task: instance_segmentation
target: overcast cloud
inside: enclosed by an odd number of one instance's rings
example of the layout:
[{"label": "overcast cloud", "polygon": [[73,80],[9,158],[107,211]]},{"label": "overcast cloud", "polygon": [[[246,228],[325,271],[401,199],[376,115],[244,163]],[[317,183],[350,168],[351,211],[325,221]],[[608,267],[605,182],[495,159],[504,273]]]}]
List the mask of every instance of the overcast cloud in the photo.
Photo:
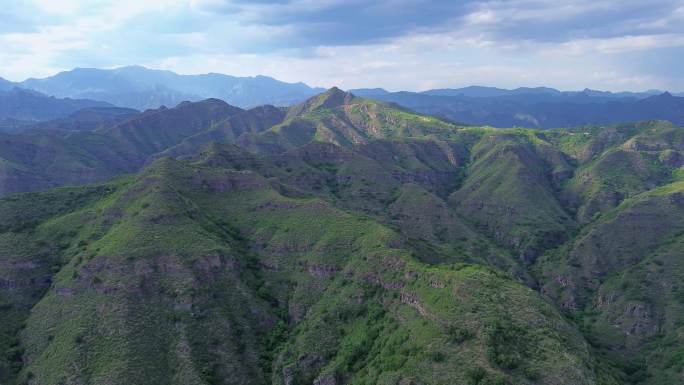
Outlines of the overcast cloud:
[{"label": "overcast cloud", "polygon": [[438,87],[456,87],[474,84],[508,87],[545,85],[565,89],[640,90],[654,88],[684,91],[684,0],[581,0],[563,1],[541,0],[458,1],[385,0],[372,2],[356,0],[232,0],[126,0],[114,1],[54,0],[10,1],[3,2],[0,12],[0,76],[13,80],[46,76],[75,67],[112,67],[135,64],[187,73],[220,72],[239,76],[264,74],[288,81],[303,81],[314,86],[371,87],[417,90]]}]

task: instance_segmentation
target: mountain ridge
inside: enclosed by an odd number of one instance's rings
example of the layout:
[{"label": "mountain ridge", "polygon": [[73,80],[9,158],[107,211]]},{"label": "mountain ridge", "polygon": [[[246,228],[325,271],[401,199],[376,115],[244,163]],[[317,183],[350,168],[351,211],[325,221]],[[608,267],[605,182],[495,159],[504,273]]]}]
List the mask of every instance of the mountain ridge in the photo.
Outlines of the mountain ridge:
[{"label": "mountain ridge", "polygon": [[13,85],[8,91],[0,91],[0,123],[4,120],[14,121],[14,124],[3,130],[11,131],[27,124],[61,118],[64,118],[73,113],[81,109],[91,107],[114,107],[110,104],[105,102],[86,99],[80,99],[60,98],[50,97],[33,90],[24,89]]},{"label": "mountain ridge", "polygon": [[15,86],[15,83],[12,82],[0,77],[0,91],[5,91],[9,90]]},{"label": "mountain ridge", "polygon": [[80,68],[62,72],[50,77],[40,79],[30,78],[18,84],[24,87],[34,89],[47,94],[65,97],[84,97],[107,101],[118,106],[139,109],[156,108],[162,105],[175,105],[185,100],[196,101],[209,98],[218,98],[236,106],[249,107],[265,104],[287,105],[300,101],[321,91],[321,89],[311,88],[302,83],[285,83],[267,76],[239,77],[214,73],[195,75],[180,75],[168,70],[154,70],[139,66],[128,66],[114,69]]},{"label": "mountain ridge", "polygon": [[511,91],[495,89],[492,97],[489,89],[485,89],[487,96],[446,96],[402,91],[393,93],[377,93],[368,95],[369,98],[395,103],[415,111],[473,125],[488,125],[496,127],[516,127],[539,128],[571,127],[590,124],[614,124],[630,121],[658,119],[663,120],[670,120],[678,124],[684,124],[684,118],[679,112],[684,106],[684,98],[668,93],[648,95],[638,98],[617,96],[613,94],[607,97],[601,92],[573,92],[567,93],[557,92],[547,93],[545,89],[535,93],[518,93]]},{"label": "mountain ridge", "polygon": [[561,91],[557,89],[548,87],[521,87],[513,89],[507,89],[495,87],[475,86],[470,86],[466,87],[454,89],[449,88],[429,90],[418,92],[422,94],[437,96],[455,96],[478,97],[493,97],[532,94],[537,94],[557,96],[569,96],[584,95],[600,97],[621,98],[632,98],[639,99],[663,93],[665,91],[655,90],[651,90],[639,92],[626,92],[628,91],[616,92],[594,90],[587,88],[580,91]]},{"label": "mountain ridge", "polygon": [[214,99],[145,111],[112,126],[88,131],[39,130],[0,137],[0,187],[16,186],[38,176],[45,179],[25,189],[42,190],[0,197],[0,285],[0,352],[0,381],[34,384],[146,383],[171,384],[392,384],[655,385],[676,383],[684,371],[681,349],[684,314],[681,255],[684,205],[684,127],[660,120],[545,130],[464,126],[333,88],[289,108],[266,106],[245,110]]}]

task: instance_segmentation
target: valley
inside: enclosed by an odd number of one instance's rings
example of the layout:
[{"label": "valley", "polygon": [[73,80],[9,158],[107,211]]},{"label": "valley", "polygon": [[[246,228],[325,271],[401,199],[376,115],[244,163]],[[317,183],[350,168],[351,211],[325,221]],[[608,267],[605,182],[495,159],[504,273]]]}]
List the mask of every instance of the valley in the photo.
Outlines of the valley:
[{"label": "valley", "polygon": [[684,309],[681,254],[684,246],[684,129],[663,119],[551,129],[497,128],[460,124],[333,88],[290,107],[260,106],[245,110],[214,98],[139,112],[102,110],[44,123],[28,131],[0,134],[0,331],[0,383],[17,384],[481,384],[674,384],[684,376]]}]

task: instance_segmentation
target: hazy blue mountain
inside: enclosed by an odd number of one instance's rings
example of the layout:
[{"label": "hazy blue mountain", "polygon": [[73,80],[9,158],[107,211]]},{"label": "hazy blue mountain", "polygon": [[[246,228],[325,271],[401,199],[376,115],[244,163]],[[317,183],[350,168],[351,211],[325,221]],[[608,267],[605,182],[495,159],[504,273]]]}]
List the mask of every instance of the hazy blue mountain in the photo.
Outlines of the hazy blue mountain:
[{"label": "hazy blue mountain", "polygon": [[436,99],[423,99],[422,96],[439,97],[460,97],[481,99],[496,98],[500,101],[508,101],[518,103],[558,102],[563,103],[594,103],[642,99],[663,93],[662,91],[653,90],[642,92],[623,92],[615,93],[604,91],[585,89],[581,91],[560,91],[556,89],[547,87],[523,87],[510,90],[494,87],[471,86],[457,89],[446,88],[442,89],[435,89],[419,92],[402,91],[398,93],[391,93],[381,89],[356,89],[351,91],[359,96],[368,97],[373,97],[377,96],[389,98],[401,97],[411,99],[423,105],[427,100],[430,104]]},{"label": "hazy blue mountain", "polygon": [[15,85],[14,83],[9,81],[5,79],[0,77],[0,91],[6,91],[12,89]]},{"label": "hazy blue mountain", "polygon": [[508,90],[468,87],[470,94],[479,96],[465,96],[445,91],[435,91],[439,93],[450,93],[452,96],[410,92],[398,92],[383,94],[363,95],[370,98],[395,103],[418,112],[437,116],[453,121],[475,125],[488,125],[496,127],[511,127],[516,126],[536,128],[546,128],[576,126],[590,124],[610,124],[638,120],[668,120],[680,125],[684,123],[684,98],[667,93],[645,97],[635,97],[618,96],[623,94],[614,94],[587,90],[579,92],[556,92],[544,88],[507,91]]},{"label": "hazy blue mountain", "polygon": [[[246,111],[216,99],[210,99],[199,102],[184,102],[173,108],[162,107],[155,110],[147,110],[130,117],[120,116],[129,114],[126,110],[82,111],[72,116],[71,122],[80,121],[82,125],[90,115],[90,129],[73,130],[51,129],[39,129],[23,130],[17,133],[0,133],[0,196],[18,192],[31,191],[66,185],[76,185],[103,181],[119,174],[137,171],[152,156],[178,144],[186,138],[225,121],[232,116]],[[118,124],[110,125],[101,122],[107,121],[121,120]],[[97,124],[99,118],[102,127],[97,130]]]},{"label": "hazy blue mountain", "polygon": [[29,79],[21,83],[24,87],[59,97],[88,98],[105,101],[119,106],[140,109],[156,108],[162,105],[174,106],[183,101],[196,101],[208,98],[217,98],[239,107],[250,107],[267,104],[280,105],[290,105],[301,101],[321,91],[310,87],[303,83],[286,83],[266,76],[246,77],[237,77],[214,73],[199,75],[180,75],[170,71],[149,69],[138,66],[129,66],[115,69],[78,68],[43,79]]},{"label": "hazy blue mountain", "polygon": [[19,126],[13,131],[26,130],[57,130],[80,131],[91,131],[99,129],[111,127],[130,119],[141,113],[137,110],[128,108],[116,107],[88,107],[77,111],[65,117],[42,122]]},{"label": "hazy blue mountain", "polygon": [[0,133],[11,133],[21,131],[35,122],[26,121],[10,118],[5,118],[0,120]]},{"label": "hazy blue mountain", "polygon": [[454,89],[447,88],[443,89],[435,89],[422,92],[422,94],[436,96],[456,96],[479,97],[494,97],[511,95],[514,91],[494,87],[474,86],[469,86],[464,88]]},{"label": "hazy blue mountain", "polygon": [[361,88],[357,89],[352,89],[348,91],[352,93],[359,96],[364,96],[385,95],[390,93],[390,92],[382,88]]},{"label": "hazy blue mountain", "polygon": [[481,98],[482,97],[524,96],[530,96],[534,95],[550,97],[584,97],[607,98],[611,99],[616,98],[627,98],[642,99],[651,96],[663,93],[663,91],[657,90],[650,90],[642,92],[620,92],[616,93],[605,91],[594,90],[586,88],[581,91],[561,91],[553,88],[545,87],[522,87],[511,90],[493,87],[475,86],[453,89],[449,88],[439,89],[435,89],[419,92],[422,94],[436,96],[460,96]]},{"label": "hazy blue mountain", "polygon": [[89,107],[112,107],[112,105],[106,102],[83,99],[75,99],[50,97],[35,91],[15,87],[7,91],[0,91],[0,131],[2,127],[13,126],[17,126],[34,122],[50,120],[67,116],[79,110]]}]

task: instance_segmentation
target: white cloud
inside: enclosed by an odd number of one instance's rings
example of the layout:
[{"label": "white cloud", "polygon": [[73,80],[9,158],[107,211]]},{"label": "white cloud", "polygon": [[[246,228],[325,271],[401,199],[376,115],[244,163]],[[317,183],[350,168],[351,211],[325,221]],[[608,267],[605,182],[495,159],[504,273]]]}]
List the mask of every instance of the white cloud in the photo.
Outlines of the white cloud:
[{"label": "white cloud", "polygon": [[[298,21],[309,27],[316,19],[269,23],[259,22],[286,13],[285,21],[301,12],[311,15],[334,6],[349,5],[349,0],[298,0],[282,5],[243,2],[239,4],[218,0],[124,0],[118,1],[30,0],[39,21],[28,30],[1,33],[0,75],[17,81],[29,76],[45,76],[76,66],[105,66],[140,64],[188,73],[221,72],[238,75],[264,74],[290,81],[300,81],[323,86],[339,85],[347,88],[381,86],[392,89],[419,89],[477,84],[508,86],[548,85],[563,88],[637,89],[675,86],[684,89],[684,69],[674,79],[645,69],[615,67],[622,54],[652,55],[655,50],[684,48],[684,3],[679,0],[654,0],[654,8],[671,6],[669,12],[637,12],[644,3],[636,0],[577,0],[562,2],[555,0],[497,0],[468,3],[464,13],[439,28],[409,28],[402,34],[369,42],[361,39],[348,45],[335,45],[319,39],[312,47],[291,45],[303,37]],[[371,4],[354,0],[354,6],[371,7],[374,13],[385,9],[401,9],[409,0],[388,0]],[[604,23],[585,22],[603,14]],[[349,35],[355,35],[355,26],[350,19]],[[617,15],[621,17],[614,20],[604,15]],[[377,20],[381,27],[390,20]]]},{"label": "white cloud", "polygon": [[648,88],[665,88],[672,85],[667,80],[656,76],[624,73],[604,65],[599,61],[586,60],[583,56],[571,58],[562,56],[554,57],[532,53],[523,60],[494,48],[483,49],[481,45],[468,42],[448,34],[430,34],[399,38],[387,43],[362,46],[329,46],[317,48],[311,57],[299,57],[283,52],[269,54],[233,55],[196,55],[177,57],[146,63],[151,66],[174,70],[183,73],[223,72],[241,76],[252,76],[264,73],[289,82],[305,81],[313,86],[353,88],[381,86],[391,90],[422,90],[441,87],[457,87],[475,84],[506,87],[533,86],[549,86],[565,89],[597,88],[616,91],[625,90],[642,90]]},{"label": "white cloud", "polygon": [[83,9],[86,5],[83,1],[77,0],[61,0],[57,1],[51,0],[34,0],[30,2],[38,9],[44,12],[52,14],[64,14],[62,15],[72,14],[76,13]]},{"label": "white cloud", "polygon": [[569,56],[586,56],[598,54],[607,54],[612,55],[640,51],[646,51],[663,48],[667,48],[684,47],[684,34],[661,34],[657,35],[623,36],[613,38],[601,39],[582,39],[570,41],[559,44],[539,44],[540,52],[545,55],[558,57]]}]

